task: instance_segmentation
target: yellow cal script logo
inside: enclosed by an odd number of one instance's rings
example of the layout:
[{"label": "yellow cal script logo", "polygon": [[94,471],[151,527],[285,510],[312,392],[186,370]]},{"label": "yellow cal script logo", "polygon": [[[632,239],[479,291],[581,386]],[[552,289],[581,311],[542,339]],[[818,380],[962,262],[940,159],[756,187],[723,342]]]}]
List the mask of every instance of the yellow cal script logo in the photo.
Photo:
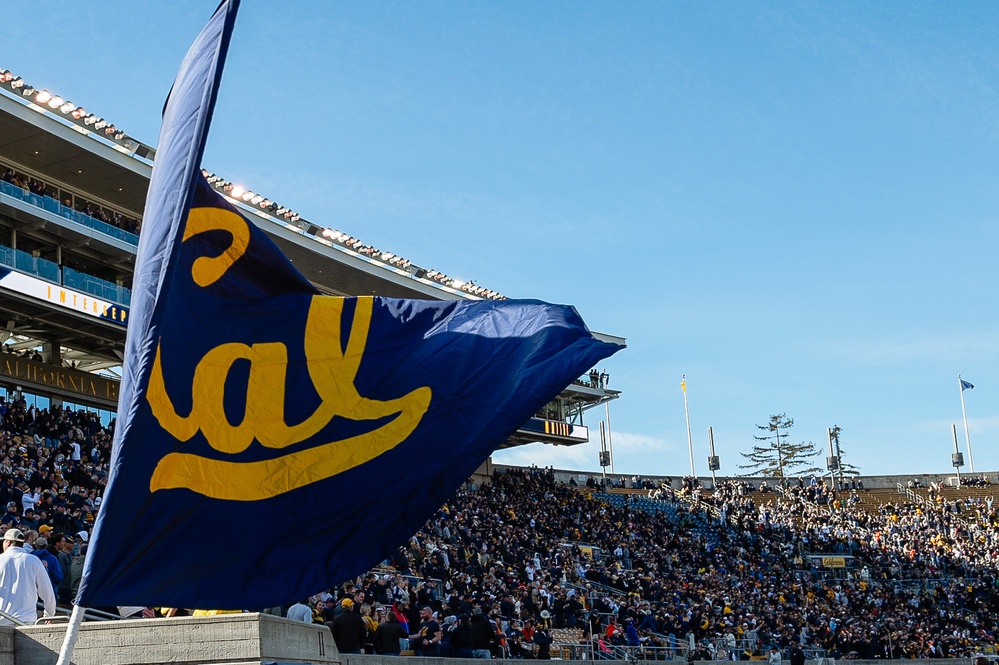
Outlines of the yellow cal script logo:
[{"label": "yellow cal script logo", "polygon": [[[162,371],[161,346],[157,349],[147,399],[160,426],[179,441],[189,441],[200,429],[211,448],[223,455],[241,454],[255,441],[267,448],[280,450],[316,435],[336,416],[358,421],[397,416],[373,431],[260,461],[243,462],[172,452],[159,461],[150,481],[150,491],[185,488],[213,498],[246,501],[267,499],[330,477],[367,462],[398,445],[415,430],[429,406],[432,391],[425,385],[397,399],[381,401],[360,397],[354,383],[366,345],[373,304],[372,298],[358,298],[345,350],[340,348],[343,299],[329,296],[312,297],[303,340],[309,374],[321,402],[313,414],[299,424],[287,426],[284,416],[285,391],[288,356],[286,345],[275,342],[251,344],[227,343],[214,347],[198,362],[192,382],[192,410],[188,416],[178,415],[167,392]],[[232,234],[233,242],[219,257],[199,257],[192,266],[192,278],[202,288],[215,283],[247,250],[250,229],[239,215],[216,207],[191,209],[183,239],[211,230],[223,230]],[[244,419],[236,426],[228,421],[224,411],[224,386],[230,369],[239,359],[250,363]]]}]

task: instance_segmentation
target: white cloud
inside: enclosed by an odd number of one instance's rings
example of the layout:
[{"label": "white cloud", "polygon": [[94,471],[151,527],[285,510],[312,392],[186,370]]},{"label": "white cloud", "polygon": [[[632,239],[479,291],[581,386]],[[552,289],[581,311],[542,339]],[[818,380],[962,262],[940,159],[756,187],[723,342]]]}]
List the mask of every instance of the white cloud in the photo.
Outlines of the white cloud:
[{"label": "white cloud", "polygon": [[540,467],[552,466],[557,469],[589,471],[599,469],[598,458],[599,444],[592,443],[582,444],[575,446],[557,446],[539,443],[522,446],[495,452],[493,456],[494,463],[521,466],[536,465]]}]

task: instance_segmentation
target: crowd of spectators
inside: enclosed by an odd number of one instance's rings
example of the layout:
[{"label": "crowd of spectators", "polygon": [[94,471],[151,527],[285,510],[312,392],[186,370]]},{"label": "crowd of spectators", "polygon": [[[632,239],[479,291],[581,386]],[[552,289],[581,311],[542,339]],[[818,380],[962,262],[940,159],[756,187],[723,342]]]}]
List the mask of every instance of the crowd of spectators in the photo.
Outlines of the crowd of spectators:
[{"label": "crowd of spectators", "polygon": [[111,444],[111,429],[103,426],[95,413],[54,407],[40,410],[28,405],[23,398],[9,400],[0,396],[0,529],[19,528],[25,535],[24,548],[42,560],[60,603],[68,606],[79,587],[90,533],[102,499]]},{"label": "crowd of spectators", "polygon": [[97,220],[134,234],[139,234],[140,221],[99,205],[81,200],[74,202],[70,197],[60,202],[60,192],[56,187],[42,182],[31,176],[18,172],[13,169],[8,168],[3,171],[0,179],[10,184],[20,188],[26,193],[30,193],[42,197],[49,197],[69,208]]},{"label": "crowd of spectators", "polygon": [[[558,481],[552,470],[532,468],[501,471],[481,487],[460,489],[416,535],[375,571],[299,603],[303,618],[328,624],[349,649],[388,653],[407,648],[427,655],[549,657],[553,643],[573,641],[595,657],[613,657],[622,648],[649,658],[733,659],[764,658],[772,645],[785,651],[795,646],[834,657],[964,657],[995,648],[999,610],[999,516],[991,498],[954,501],[943,487],[922,503],[898,501],[863,510],[856,490],[834,491],[822,480],[789,483],[772,494],[741,480],[721,480],[712,492],[680,480],[683,491],[650,502],[651,480],[636,477],[617,482],[629,490],[623,505],[612,505],[596,480],[581,486]],[[46,565],[61,603],[68,604],[78,586],[87,544],[106,478],[112,432],[91,413],[60,408],[36,409],[20,399],[0,401],[0,503],[4,528],[17,526]],[[821,559],[838,558],[846,568],[823,569]]]},{"label": "crowd of spectators", "polygon": [[[763,658],[774,645],[787,655],[793,647],[835,658],[907,658],[964,656],[995,648],[999,595],[994,567],[999,545],[994,528],[958,522],[947,500],[929,507],[890,502],[874,513],[861,511],[847,496],[836,496],[822,481],[793,483],[776,495],[762,493],[744,481],[722,481],[710,497],[717,511],[714,518],[681,501],[669,511],[652,512],[631,501],[618,508],[602,500],[599,490],[559,483],[550,470],[513,470],[500,474],[479,490],[462,490],[387,563],[392,575],[369,574],[329,594],[332,606],[351,593],[361,593],[363,612],[395,614],[400,607],[410,626],[420,624],[415,608],[427,607],[440,618],[444,635],[480,612],[495,628],[490,653],[529,657],[537,653],[531,638],[539,626],[548,629],[573,629],[596,657],[612,657],[622,647],[648,658],[732,659]],[[840,558],[848,567],[837,572],[819,567],[822,556]],[[408,577],[428,581],[407,584]]]}]

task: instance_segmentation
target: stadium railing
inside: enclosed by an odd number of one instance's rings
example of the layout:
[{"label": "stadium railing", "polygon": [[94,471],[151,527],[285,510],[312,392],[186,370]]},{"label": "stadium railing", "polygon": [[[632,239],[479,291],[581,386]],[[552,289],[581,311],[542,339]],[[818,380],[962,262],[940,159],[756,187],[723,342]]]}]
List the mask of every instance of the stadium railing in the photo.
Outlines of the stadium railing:
[{"label": "stadium railing", "polygon": [[92,217],[63,204],[49,196],[44,196],[30,192],[5,181],[0,181],[0,193],[27,203],[122,241],[137,246],[138,242],[138,235]]},{"label": "stadium railing", "polygon": [[0,244],[0,264],[24,273],[37,276],[46,281],[81,291],[105,300],[126,306],[130,304],[130,289],[65,266],[61,267],[53,262]]},{"label": "stadium railing", "polygon": [[126,306],[130,305],[130,289],[75,270],[68,267],[62,267],[62,282],[64,286],[81,290],[105,300],[122,304]]}]

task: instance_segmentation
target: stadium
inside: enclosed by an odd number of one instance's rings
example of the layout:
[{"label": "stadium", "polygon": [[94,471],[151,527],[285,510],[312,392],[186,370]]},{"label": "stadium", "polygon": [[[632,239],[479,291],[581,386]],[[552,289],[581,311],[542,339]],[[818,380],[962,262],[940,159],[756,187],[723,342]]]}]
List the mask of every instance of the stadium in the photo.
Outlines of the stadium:
[{"label": "stadium", "polygon": [[[356,651],[337,619],[354,605],[372,629],[363,632],[359,649],[367,653],[464,658],[615,660],[775,660],[964,658],[995,654],[999,611],[997,513],[988,475],[960,485],[936,476],[896,478],[713,479],[642,477],[548,469],[498,467],[488,462],[405,544],[373,571],[306,599],[313,624],[329,624],[340,652]],[[70,606],[106,478],[142,213],[155,150],[109,121],[3,69],[0,73],[0,315],[3,334],[0,500],[8,506],[4,521],[45,538],[64,569],[56,587],[63,607]],[[444,270],[419,265],[294,212],[294,202],[278,202],[207,170],[207,182],[257,224],[321,293],[443,300],[503,300],[502,293],[448,277]],[[537,442],[571,447],[591,440],[593,410],[621,397],[594,368],[516,430],[505,446]],[[381,650],[380,625],[404,622],[417,626],[423,606],[431,608],[441,637],[435,644],[397,643],[397,650]],[[118,608],[122,616],[155,616],[157,608]],[[600,338],[623,344],[623,337],[601,333]]]}]

